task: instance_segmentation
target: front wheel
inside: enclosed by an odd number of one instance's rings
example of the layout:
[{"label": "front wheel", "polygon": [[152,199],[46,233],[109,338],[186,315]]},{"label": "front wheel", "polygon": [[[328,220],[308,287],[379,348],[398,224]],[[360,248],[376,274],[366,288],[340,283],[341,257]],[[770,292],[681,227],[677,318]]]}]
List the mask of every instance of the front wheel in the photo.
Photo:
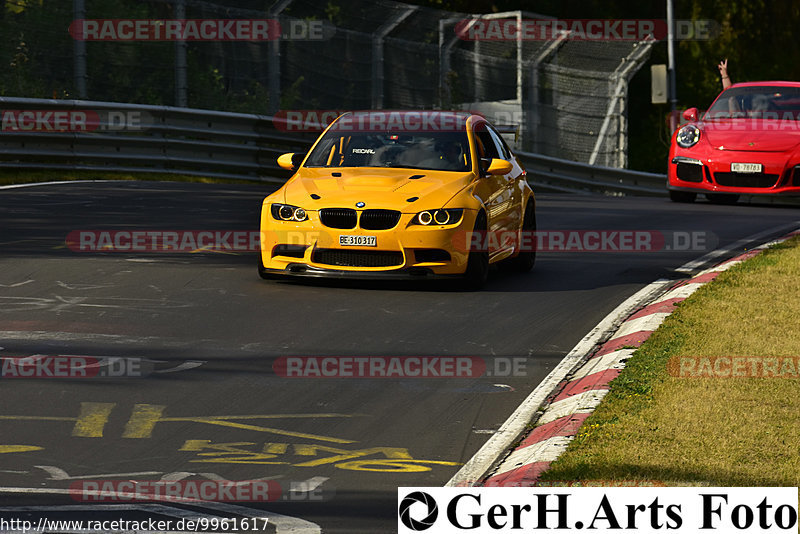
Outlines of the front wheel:
[{"label": "front wheel", "polygon": [[258,273],[261,278],[267,280],[274,280],[279,278],[279,277],[266,271],[265,267],[264,267],[261,255],[260,249],[257,254],[258,256]]},{"label": "front wheel", "polygon": [[[473,231],[477,233],[482,238],[477,240],[470,238],[471,248],[468,257],[467,267],[465,273],[465,286],[469,289],[476,290],[481,288],[486,282],[488,278],[489,268],[489,253],[485,242],[488,226],[486,216],[484,212],[480,212],[477,216]],[[476,240],[479,244],[475,244]]]},{"label": "front wheel", "polygon": [[534,267],[536,255],[535,242],[536,222],[534,209],[529,202],[525,212],[522,225],[520,238],[518,242],[521,246],[525,243],[530,243],[530,250],[521,250],[517,256],[508,260],[508,266],[515,271],[523,273],[528,272]]}]

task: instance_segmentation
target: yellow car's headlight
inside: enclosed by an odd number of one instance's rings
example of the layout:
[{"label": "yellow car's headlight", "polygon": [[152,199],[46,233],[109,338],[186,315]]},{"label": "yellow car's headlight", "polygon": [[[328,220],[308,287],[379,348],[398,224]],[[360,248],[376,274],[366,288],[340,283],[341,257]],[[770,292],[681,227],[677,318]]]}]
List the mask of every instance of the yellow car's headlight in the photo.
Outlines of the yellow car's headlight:
[{"label": "yellow car's headlight", "polygon": [[411,223],[425,226],[434,225],[446,225],[457,224],[461,219],[463,215],[463,209],[440,209],[436,210],[428,210],[417,213]]},{"label": "yellow car's headlight", "polygon": [[290,205],[275,203],[271,205],[271,213],[274,219],[284,221],[291,221],[300,222],[308,219],[306,212],[303,208]]}]

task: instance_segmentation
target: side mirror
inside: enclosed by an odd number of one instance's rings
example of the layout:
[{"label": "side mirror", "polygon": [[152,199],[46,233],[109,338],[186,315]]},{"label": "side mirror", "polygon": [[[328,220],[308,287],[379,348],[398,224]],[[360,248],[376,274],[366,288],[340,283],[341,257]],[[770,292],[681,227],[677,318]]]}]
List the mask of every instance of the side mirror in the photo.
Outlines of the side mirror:
[{"label": "side mirror", "polygon": [[510,173],[514,169],[511,163],[505,160],[496,158],[492,158],[489,162],[489,164],[485,171],[486,175],[505,175]]},{"label": "side mirror", "polygon": [[685,120],[692,122],[696,122],[698,119],[698,110],[695,106],[684,111],[682,115]]},{"label": "side mirror", "polygon": [[302,162],[304,155],[299,153],[287,153],[278,157],[277,162],[280,167],[284,169],[292,171],[296,171],[299,167]]}]

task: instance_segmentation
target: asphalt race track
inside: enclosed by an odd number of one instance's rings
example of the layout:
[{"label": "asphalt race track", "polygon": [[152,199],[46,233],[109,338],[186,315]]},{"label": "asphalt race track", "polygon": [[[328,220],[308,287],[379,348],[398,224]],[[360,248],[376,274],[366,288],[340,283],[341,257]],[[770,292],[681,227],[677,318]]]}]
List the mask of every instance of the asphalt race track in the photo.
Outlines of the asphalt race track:
[{"label": "asphalt race track", "polygon": [[[79,252],[64,242],[71,231],[256,231],[260,204],[269,187],[145,182],[107,182],[50,185],[0,190],[0,357],[71,355],[109,358],[124,377],[4,379],[0,383],[0,515],[24,512],[29,517],[179,517],[188,510],[218,517],[267,517],[280,531],[325,532],[393,532],[396,526],[396,487],[443,485],[575,344],[611,310],[644,285],[662,277],[682,278],[674,269],[717,248],[760,233],[777,235],[800,219],[798,208],[761,205],[716,206],[703,201],[683,206],[664,199],[539,194],[537,217],[539,231],[654,231],[666,237],[657,251],[540,252],[534,272],[524,275],[493,271],[485,291],[467,292],[440,283],[305,283],[262,281],[256,273],[256,252]],[[89,480],[275,480],[283,490],[275,502],[239,502],[208,506],[170,505],[157,508],[109,501],[85,510],[86,501],[67,490]],[[448,356],[481,358],[493,375],[468,378],[283,378],[272,366],[286,356]],[[694,236],[696,248],[686,250],[686,236]],[[516,362],[515,377],[505,372]]]}]

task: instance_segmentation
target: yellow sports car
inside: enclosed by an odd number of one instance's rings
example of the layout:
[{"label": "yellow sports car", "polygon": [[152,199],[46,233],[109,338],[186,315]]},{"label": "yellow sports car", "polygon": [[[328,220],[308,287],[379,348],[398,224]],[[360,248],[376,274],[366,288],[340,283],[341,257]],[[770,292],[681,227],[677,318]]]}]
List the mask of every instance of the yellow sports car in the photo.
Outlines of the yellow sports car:
[{"label": "yellow sports car", "polygon": [[467,113],[434,111],[367,111],[342,114],[323,132],[307,154],[283,154],[278,160],[280,166],[296,172],[281,188],[263,201],[260,220],[261,231],[259,273],[264,279],[280,276],[381,278],[443,276],[464,277],[470,286],[480,287],[488,277],[489,265],[501,261],[520,271],[529,271],[534,265],[535,200],[522,165],[493,126],[484,117]]}]

